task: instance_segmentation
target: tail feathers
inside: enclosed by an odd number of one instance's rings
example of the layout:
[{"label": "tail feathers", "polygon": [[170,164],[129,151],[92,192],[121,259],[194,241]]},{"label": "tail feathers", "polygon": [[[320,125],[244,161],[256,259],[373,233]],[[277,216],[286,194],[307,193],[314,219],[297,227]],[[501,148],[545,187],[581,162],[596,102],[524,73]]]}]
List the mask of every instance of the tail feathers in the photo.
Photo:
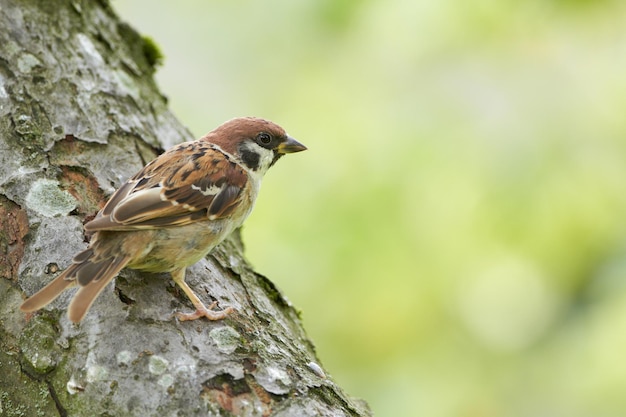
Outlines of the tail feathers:
[{"label": "tail feathers", "polygon": [[[108,261],[106,266],[101,264],[105,262],[98,264],[103,266],[94,276],[94,278],[85,285],[81,285],[79,289],[74,296],[68,308],[68,316],[71,321],[76,323],[81,321],[97,297],[111,280],[120,272],[128,262],[128,258],[125,257],[121,258],[113,258]],[[81,282],[80,276],[78,282]]]},{"label": "tail feathers", "polygon": [[49,283],[35,294],[26,300],[19,308],[24,312],[33,312],[40,309],[48,304],[58,297],[64,290],[75,285],[75,281],[68,276],[72,267],[70,267],[59,276]]},{"label": "tail feathers", "polygon": [[81,288],[74,295],[68,309],[68,315],[71,321],[76,323],[81,321],[97,297],[105,287],[129,261],[129,257],[113,257],[105,259],[94,259],[92,250],[88,249],[74,257],[74,262],[81,261],[70,265],[63,273],[25,301],[19,308],[25,312],[32,312],[40,309],[55,300],[63,291],[77,285]]}]

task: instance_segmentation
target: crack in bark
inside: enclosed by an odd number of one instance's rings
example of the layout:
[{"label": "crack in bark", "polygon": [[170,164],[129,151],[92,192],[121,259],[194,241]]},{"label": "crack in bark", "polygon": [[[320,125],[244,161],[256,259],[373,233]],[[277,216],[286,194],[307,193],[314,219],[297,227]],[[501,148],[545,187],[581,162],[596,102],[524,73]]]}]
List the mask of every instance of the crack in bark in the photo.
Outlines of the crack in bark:
[{"label": "crack in bark", "polygon": [[52,385],[51,382],[46,380],[46,382],[48,389],[50,395],[54,402],[58,412],[61,417],[67,417],[68,413],[67,412],[63,406]]}]

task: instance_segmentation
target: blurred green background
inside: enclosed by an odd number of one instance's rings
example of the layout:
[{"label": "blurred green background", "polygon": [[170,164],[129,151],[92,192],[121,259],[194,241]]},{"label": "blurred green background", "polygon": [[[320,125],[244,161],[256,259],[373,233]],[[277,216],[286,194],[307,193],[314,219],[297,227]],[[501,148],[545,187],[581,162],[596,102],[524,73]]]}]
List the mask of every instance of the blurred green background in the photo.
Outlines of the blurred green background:
[{"label": "blurred green background", "polygon": [[284,158],[267,176],[256,209],[243,230],[248,255],[257,270],[271,278],[300,310],[323,365],[350,394],[366,399],[378,416],[480,417],[501,416],[626,416],[626,2],[594,0],[420,0],[182,1],[115,0],[112,6],[134,27],[158,42],[166,58],[156,77],[176,114],[198,136],[236,115],[255,115],[273,119],[310,148],[307,152]]}]

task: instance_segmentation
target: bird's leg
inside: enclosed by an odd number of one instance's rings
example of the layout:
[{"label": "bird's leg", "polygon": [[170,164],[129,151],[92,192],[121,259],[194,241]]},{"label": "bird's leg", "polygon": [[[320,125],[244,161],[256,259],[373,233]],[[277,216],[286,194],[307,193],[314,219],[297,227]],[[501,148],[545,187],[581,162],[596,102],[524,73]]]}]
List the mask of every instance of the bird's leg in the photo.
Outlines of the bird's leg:
[{"label": "bird's leg", "polygon": [[203,317],[205,317],[210,320],[221,320],[234,311],[233,307],[228,307],[221,311],[213,311],[212,309],[216,306],[217,302],[214,302],[207,308],[189,286],[185,283],[185,268],[182,268],[175,271],[171,272],[172,277],[175,283],[182,289],[193,304],[196,309],[196,311],[192,313],[176,313],[177,318],[182,321],[193,320]]}]

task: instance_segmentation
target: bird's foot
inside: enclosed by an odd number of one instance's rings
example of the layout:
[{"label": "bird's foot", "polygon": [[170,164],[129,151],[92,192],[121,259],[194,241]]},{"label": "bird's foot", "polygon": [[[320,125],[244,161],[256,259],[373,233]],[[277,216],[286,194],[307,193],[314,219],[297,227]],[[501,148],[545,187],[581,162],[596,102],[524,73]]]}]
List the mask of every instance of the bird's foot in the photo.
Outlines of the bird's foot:
[{"label": "bird's foot", "polygon": [[214,311],[213,308],[217,306],[217,302],[214,302],[208,307],[203,306],[205,305],[197,306],[196,311],[192,313],[182,313],[180,312],[176,313],[176,317],[181,321],[195,320],[205,316],[209,320],[215,321],[216,320],[220,320],[225,318],[234,311],[235,311],[233,307],[228,307],[223,310],[219,311]]}]

